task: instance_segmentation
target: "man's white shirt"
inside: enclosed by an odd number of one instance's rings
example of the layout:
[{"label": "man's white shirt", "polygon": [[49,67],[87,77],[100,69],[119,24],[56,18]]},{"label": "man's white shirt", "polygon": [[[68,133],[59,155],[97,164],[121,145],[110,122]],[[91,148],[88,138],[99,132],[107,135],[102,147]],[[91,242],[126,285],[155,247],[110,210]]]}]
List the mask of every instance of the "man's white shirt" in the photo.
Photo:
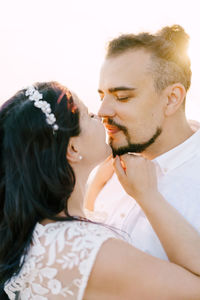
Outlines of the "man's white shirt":
[{"label": "man's white shirt", "polygon": [[[153,160],[156,165],[158,180],[158,188],[160,192],[169,203],[173,206],[200,232],[200,129],[183,143]],[[115,173],[102,190],[98,196],[95,203],[95,211],[102,214],[106,223],[120,229],[124,232],[128,233],[132,244],[138,248],[152,255],[163,259],[167,259],[165,252],[159,240],[142,210],[133,198],[126,194],[119,182]]]}]

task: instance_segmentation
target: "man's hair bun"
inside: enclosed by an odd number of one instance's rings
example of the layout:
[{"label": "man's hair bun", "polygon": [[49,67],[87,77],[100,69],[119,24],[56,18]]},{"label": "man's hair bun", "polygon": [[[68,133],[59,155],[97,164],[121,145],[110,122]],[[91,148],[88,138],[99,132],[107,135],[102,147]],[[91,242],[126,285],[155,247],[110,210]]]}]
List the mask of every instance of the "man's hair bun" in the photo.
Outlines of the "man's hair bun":
[{"label": "man's hair bun", "polygon": [[157,36],[159,36],[170,42],[173,42],[179,51],[184,52],[186,52],[188,48],[189,42],[189,36],[185,31],[180,25],[175,25],[171,26],[167,26],[165,27],[157,33]]}]

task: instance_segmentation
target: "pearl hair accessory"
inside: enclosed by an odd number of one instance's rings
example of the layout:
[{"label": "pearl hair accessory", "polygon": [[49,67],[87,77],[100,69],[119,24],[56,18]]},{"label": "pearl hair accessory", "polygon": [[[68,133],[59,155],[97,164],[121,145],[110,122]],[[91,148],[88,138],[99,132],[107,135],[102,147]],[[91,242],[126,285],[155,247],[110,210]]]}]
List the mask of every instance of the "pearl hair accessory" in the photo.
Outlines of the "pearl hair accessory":
[{"label": "pearl hair accessory", "polygon": [[82,160],[83,158],[80,154],[79,156],[79,160]]},{"label": "pearl hair accessory", "polygon": [[34,102],[34,106],[41,109],[42,111],[45,115],[47,124],[51,125],[53,129],[53,131],[57,131],[59,128],[57,124],[56,125],[56,120],[55,116],[52,112],[50,104],[46,101],[40,99],[43,99],[43,95],[37,90],[36,90],[34,86],[29,86],[31,87],[28,87],[25,93],[29,100]]}]

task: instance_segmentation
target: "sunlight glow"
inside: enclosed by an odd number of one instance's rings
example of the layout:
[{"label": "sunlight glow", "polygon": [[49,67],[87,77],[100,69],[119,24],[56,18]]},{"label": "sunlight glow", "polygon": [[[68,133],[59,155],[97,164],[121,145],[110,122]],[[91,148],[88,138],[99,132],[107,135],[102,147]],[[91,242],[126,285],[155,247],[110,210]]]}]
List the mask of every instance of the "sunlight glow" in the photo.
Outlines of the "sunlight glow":
[{"label": "sunlight glow", "polygon": [[182,25],[191,37],[190,52],[192,63],[192,86],[187,98],[187,114],[189,118],[200,120],[200,91],[199,86],[200,54],[200,47],[198,31],[200,27],[200,19],[198,13],[198,1],[191,0],[189,5],[187,0],[169,0],[164,4],[159,0],[141,0],[137,2],[130,0],[119,1],[115,0],[106,1],[80,0],[9,0],[0,2],[0,28],[1,44],[0,67],[0,78],[1,82],[0,101],[3,102],[19,89],[37,81],[56,80],[72,88],[89,107],[89,110],[96,112],[99,106],[97,90],[98,86],[99,70],[104,58],[106,43],[112,38],[122,33],[145,31],[155,31],[166,25],[178,24]]}]

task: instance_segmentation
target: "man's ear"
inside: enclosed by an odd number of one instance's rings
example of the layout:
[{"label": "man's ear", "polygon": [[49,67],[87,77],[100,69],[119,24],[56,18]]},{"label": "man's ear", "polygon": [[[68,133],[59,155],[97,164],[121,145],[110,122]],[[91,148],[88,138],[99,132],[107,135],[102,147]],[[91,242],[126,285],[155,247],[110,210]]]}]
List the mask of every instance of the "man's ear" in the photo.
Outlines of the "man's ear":
[{"label": "man's ear", "polygon": [[66,156],[68,161],[71,163],[76,163],[81,162],[79,161],[83,158],[82,157],[79,152],[78,147],[78,143],[76,141],[77,138],[76,137],[72,138],[74,137],[70,138],[69,144],[68,144]]},{"label": "man's ear", "polygon": [[172,115],[180,108],[184,101],[186,96],[186,91],[184,86],[180,83],[176,83],[167,87],[165,90],[166,96],[167,102],[166,100],[165,114],[166,116],[170,116]]}]

